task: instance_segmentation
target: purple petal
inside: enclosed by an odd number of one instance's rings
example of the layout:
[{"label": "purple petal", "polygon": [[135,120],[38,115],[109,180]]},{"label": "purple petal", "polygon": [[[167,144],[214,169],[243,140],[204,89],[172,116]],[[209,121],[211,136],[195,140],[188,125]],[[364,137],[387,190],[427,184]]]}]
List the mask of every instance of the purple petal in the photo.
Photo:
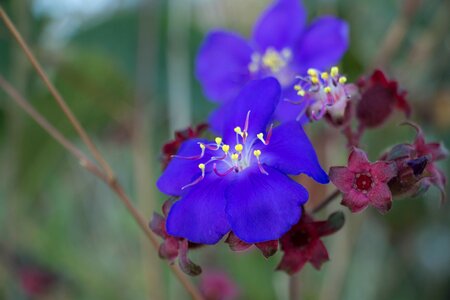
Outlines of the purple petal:
[{"label": "purple petal", "polygon": [[[205,162],[211,158],[211,154],[206,151],[204,157],[198,160],[193,160],[177,158],[173,158],[156,183],[157,186],[161,192],[169,195],[178,196],[182,194],[182,188],[192,182],[201,175],[201,171],[198,167],[199,164]],[[209,141],[202,139],[193,139],[183,143],[178,151],[177,155],[189,157],[201,154],[201,150],[198,143],[201,142],[206,143]]]},{"label": "purple petal", "polygon": [[194,243],[207,244],[216,244],[230,229],[225,212],[225,194],[224,190],[228,186],[227,179],[218,177],[212,174],[204,178],[201,182],[191,188],[180,200],[173,204],[166,223],[168,233],[174,236],[185,238]]},{"label": "purple petal", "polygon": [[290,229],[293,225],[297,223],[301,215],[301,205],[307,201],[308,195],[306,189],[279,171],[273,168],[265,167],[268,175],[262,174],[258,168],[250,168],[238,174],[237,178],[226,191],[227,204],[226,210],[233,232],[242,240],[248,243],[256,243],[279,239],[282,235]]},{"label": "purple petal", "polygon": [[297,45],[297,47],[294,51],[294,57],[302,70],[306,71],[307,68],[312,67],[318,69],[326,69],[333,65],[337,64],[348,48],[349,40],[349,28],[347,23],[340,19],[330,16],[324,16],[326,17],[317,18],[308,28]]},{"label": "purple petal", "polygon": [[284,173],[293,174],[297,175],[302,173],[308,175],[318,182],[324,184],[329,182],[328,176],[319,163],[317,156],[313,147],[300,124],[294,121],[291,121],[274,128],[270,143],[265,147],[261,148],[262,153],[261,158],[261,162],[269,166],[276,168]]},{"label": "purple petal", "polygon": [[294,89],[294,85],[291,85],[283,90],[281,99],[279,104],[275,112],[275,119],[281,122],[285,122],[294,120],[298,120],[302,125],[310,121],[306,114],[306,106],[308,103],[306,99],[297,95],[297,93]]},{"label": "purple petal", "polygon": [[213,31],[207,35],[198,53],[196,61],[196,75],[202,86],[206,96],[213,101],[221,102],[233,99],[238,93],[242,87],[250,78],[250,74],[248,67],[251,60],[252,49],[247,42],[247,41],[237,34],[225,31]]},{"label": "purple petal", "polygon": [[[250,139],[260,132],[265,132],[266,128],[272,117],[276,107],[279,102],[281,91],[280,85],[276,79],[270,77],[264,79],[251,81],[247,83],[236,98],[226,106],[220,109],[220,113],[216,114],[214,120],[211,120],[215,128],[219,128],[225,142],[232,143],[235,139],[235,135],[234,128],[239,125],[243,130],[246,120],[247,115],[250,110],[248,131]],[[222,126],[220,126],[220,119],[223,121]]]},{"label": "purple petal", "polygon": [[254,28],[253,33],[253,43],[257,46],[259,51],[264,52],[268,47],[272,47],[276,49],[281,50],[286,47],[290,47],[297,41],[303,30],[306,20],[306,11],[300,0],[277,0],[261,15]]}]

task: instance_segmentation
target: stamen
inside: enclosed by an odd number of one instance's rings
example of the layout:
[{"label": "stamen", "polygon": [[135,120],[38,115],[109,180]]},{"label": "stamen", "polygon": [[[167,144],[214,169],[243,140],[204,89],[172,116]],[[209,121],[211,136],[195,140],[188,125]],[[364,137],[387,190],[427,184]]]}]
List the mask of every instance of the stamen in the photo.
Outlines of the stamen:
[{"label": "stamen", "polygon": [[261,151],[259,150],[254,150],[254,152],[253,153],[257,160],[259,169],[261,173],[266,174],[264,175],[268,175],[268,173],[263,167],[261,163],[259,158],[261,154]]},{"label": "stamen", "polygon": [[233,161],[237,161],[239,159],[239,155],[237,153],[233,153],[231,156],[231,158]]},{"label": "stamen", "polygon": [[313,77],[317,76],[317,71],[315,69],[311,69],[311,68],[307,70],[307,74]]},{"label": "stamen", "polygon": [[235,150],[240,153],[241,152],[243,151],[243,145],[242,144],[239,144],[235,145]]},{"label": "stamen", "polygon": [[236,169],[235,168],[234,166],[230,168],[226,171],[224,172],[226,173],[220,173],[217,169],[217,165],[215,164],[213,164],[213,170],[217,176],[223,177],[227,175],[232,172],[232,171]]},{"label": "stamen", "polygon": [[229,152],[230,146],[226,144],[225,143],[222,147],[223,152],[226,154]]},{"label": "stamen", "polygon": [[216,136],[215,141],[218,146],[220,146],[222,142],[222,138],[221,137],[217,137]]},{"label": "stamen", "polygon": [[202,175],[201,176],[191,183],[182,187],[181,189],[183,190],[196,184],[203,180],[205,176],[205,168],[206,168],[205,164],[201,163],[198,166],[201,171],[202,171]]},{"label": "stamen", "polygon": [[345,84],[347,82],[347,78],[344,76],[343,76],[339,78],[339,83],[341,84]]},{"label": "stamen", "polygon": [[336,66],[335,66],[331,68],[330,74],[332,77],[336,77],[339,73],[339,68]]},{"label": "stamen", "polygon": [[329,78],[329,74],[327,72],[323,72],[321,75],[321,77],[323,80],[327,80]]},{"label": "stamen", "polygon": [[331,88],[329,87],[325,87],[324,90],[325,93],[331,93]]}]

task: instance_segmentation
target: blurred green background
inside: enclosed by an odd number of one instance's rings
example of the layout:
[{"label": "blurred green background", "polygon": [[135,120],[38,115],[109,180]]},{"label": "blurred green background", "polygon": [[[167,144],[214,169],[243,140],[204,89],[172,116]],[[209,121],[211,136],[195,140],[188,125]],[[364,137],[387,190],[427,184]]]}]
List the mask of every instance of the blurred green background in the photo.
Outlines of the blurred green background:
[{"label": "blurred green background", "polygon": [[[225,27],[248,36],[254,21],[267,4],[269,0],[57,0],[0,0],[2,4],[25,37],[57,87],[111,164],[141,212],[149,219],[153,210],[159,210],[165,197],[156,190],[154,183],[161,170],[159,149],[164,142],[173,136],[173,130],[204,121],[214,106],[205,99],[193,73],[195,55],[203,37],[210,28]],[[30,299],[21,287],[16,265],[36,265],[57,274],[58,281],[49,292],[35,299],[188,299],[185,293],[147,242],[122,205],[104,184],[88,173],[4,94],[0,91],[0,299]],[[351,215],[335,201],[321,217],[339,208],[345,211],[348,223],[339,233],[325,240],[332,260],[319,272],[307,265],[299,277],[302,299],[450,299],[450,209],[448,204],[440,207],[438,191],[433,188],[422,197],[396,201],[391,212],[383,217],[371,208],[358,215]],[[371,1],[367,0],[304,0],[310,19],[323,14],[335,14],[349,21],[351,32],[351,46],[342,63],[342,69],[352,81],[378,63],[407,90],[414,107],[413,120],[422,125],[429,140],[441,140],[450,146],[450,0]],[[241,299],[287,299],[288,275],[273,271],[281,256],[280,252],[267,261],[255,250],[237,254],[222,244],[192,252],[190,256],[206,270],[223,270],[237,283]],[[70,139],[84,150],[83,145],[2,23],[0,27],[0,72],[41,112]],[[411,129],[398,126],[403,116],[397,113],[383,129],[371,131],[362,143],[373,159],[394,143],[411,141],[414,135]],[[345,163],[345,141],[319,123],[308,128],[326,167]],[[391,32],[394,50],[387,61],[377,60],[382,44]],[[448,173],[450,163],[446,161],[440,166]],[[327,194],[323,187],[316,195]]]}]

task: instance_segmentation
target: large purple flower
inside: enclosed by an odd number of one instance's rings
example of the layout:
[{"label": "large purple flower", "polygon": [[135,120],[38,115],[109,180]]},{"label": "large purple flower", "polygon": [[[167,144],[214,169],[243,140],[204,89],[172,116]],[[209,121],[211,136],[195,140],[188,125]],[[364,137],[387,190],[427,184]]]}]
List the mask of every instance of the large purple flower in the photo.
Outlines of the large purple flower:
[{"label": "large purple flower", "polygon": [[220,128],[221,137],[215,138],[214,142],[200,139],[185,141],[156,184],[162,192],[181,198],[171,207],[166,226],[169,234],[187,239],[192,242],[206,244],[215,244],[231,229],[242,241],[253,243],[276,240],[298,222],[301,214],[301,205],[307,201],[308,195],[306,189],[288,177],[288,174],[306,174],[321,183],[328,183],[328,177],[321,167],[311,144],[299,123],[294,121],[287,122],[277,127],[268,126],[280,98],[282,88],[274,77],[249,82],[226,110],[222,111],[222,121],[216,120],[215,128]]},{"label": "large purple flower", "polygon": [[[319,17],[306,27],[306,11],[300,0],[275,0],[273,4],[264,12],[256,23],[253,32],[252,38],[248,41],[236,33],[223,30],[218,30],[210,32],[205,39],[198,53],[196,64],[196,74],[203,87],[205,95],[213,101],[221,103],[227,102],[235,98],[244,84],[253,79],[258,79],[270,76],[277,78],[283,89],[283,98],[298,100],[299,97],[293,87],[296,75],[304,75],[310,67],[321,70],[327,69],[338,62],[347,49],[349,40],[348,25],[340,19],[330,16]],[[295,119],[304,108],[304,105],[293,105],[286,101],[281,100],[275,113],[277,118],[283,121]]]}]

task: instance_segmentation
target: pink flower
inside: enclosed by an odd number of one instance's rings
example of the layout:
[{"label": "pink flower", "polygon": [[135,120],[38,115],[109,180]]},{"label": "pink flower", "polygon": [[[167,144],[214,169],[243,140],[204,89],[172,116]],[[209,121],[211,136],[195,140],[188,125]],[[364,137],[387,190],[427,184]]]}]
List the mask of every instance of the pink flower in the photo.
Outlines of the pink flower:
[{"label": "pink flower", "polygon": [[391,179],[397,175],[397,169],[394,162],[380,161],[373,163],[369,162],[365,152],[355,147],[349,156],[348,167],[331,167],[329,175],[330,179],[344,195],[341,204],[345,205],[353,212],[358,212],[366,208],[369,204],[375,207],[380,213],[385,213],[391,208],[392,202],[392,195],[387,183]]},{"label": "pink flower", "polygon": [[222,272],[212,271],[208,271],[203,275],[200,284],[200,289],[203,295],[206,300],[230,300],[237,299],[239,292],[235,282],[231,280],[229,276]]},{"label": "pink flower", "polygon": [[342,212],[333,213],[326,221],[314,221],[312,217],[305,213],[297,224],[292,227],[290,231],[283,236],[280,240],[281,244],[281,248],[284,253],[283,257],[277,269],[285,271],[291,275],[301,270],[306,263],[310,262],[314,268],[319,269],[323,263],[329,260],[328,251],[320,238],[334,233],[340,229],[344,223],[344,216]]}]

